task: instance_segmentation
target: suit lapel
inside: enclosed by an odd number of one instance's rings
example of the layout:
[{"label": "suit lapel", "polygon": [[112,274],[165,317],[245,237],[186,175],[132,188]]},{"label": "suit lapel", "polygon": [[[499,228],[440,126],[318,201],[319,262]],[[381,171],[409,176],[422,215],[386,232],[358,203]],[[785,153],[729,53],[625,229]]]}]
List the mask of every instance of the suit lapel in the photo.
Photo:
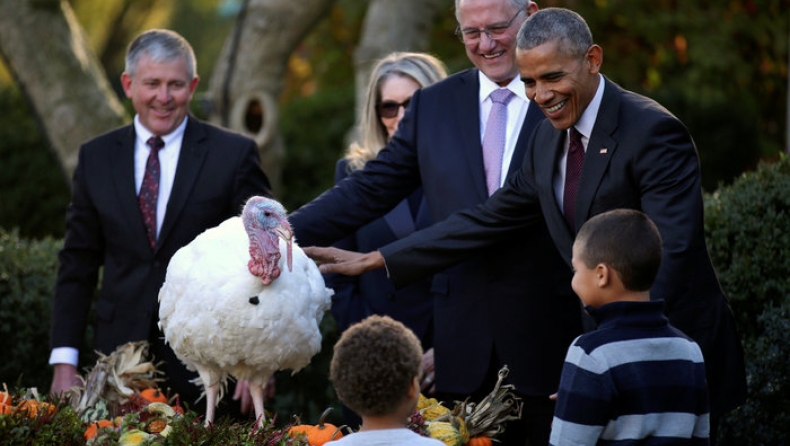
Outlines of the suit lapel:
[{"label": "suit lapel", "polygon": [[138,202],[135,181],[135,151],[136,135],[133,125],[129,125],[125,131],[120,133],[117,142],[116,152],[110,158],[110,168],[114,191],[118,201],[118,208],[123,215],[123,219],[132,227],[132,234],[138,234],[139,241],[134,241],[129,245],[143,247],[146,253],[150,253],[147,234]]},{"label": "suit lapel", "polygon": [[203,142],[205,134],[202,124],[198,122],[196,118],[189,116],[181,147],[173,185],[157,245],[157,249],[162,246],[167,237],[171,233],[180,214],[183,209],[192,190],[206,156],[208,148]]},{"label": "suit lapel", "polygon": [[[563,258],[570,264],[570,253],[574,235],[571,232],[557,201],[554,190],[554,179],[557,172],[557,166],[560,161],[564,146],[565,132],[551,129],[547,138],[540,139],[536,138],[534,145],[534,169],[535,181],[538,187],[539,199],[546,223],[556,246]],[[550,123],[546,122],[544,126],[551,127]]]},{"label": "suit lapel", "polygon": [[507,177],[509,177],[519,170],[522,164],[525,151],[531,136],[537,126],[545,117],[543,113],[540,109],[534,102],[530,101],[526,115],[519,134],[508,170]]},{"label": "suit lapel", "polygon": [[409,197],[403,200],[394,208],[384,216],[384,219],[395,238],[398,239],[403,238],[415,231],[430,226],[432,223],[426,199],[421,188],[415,193],[419,193],[420,201],[416,213],[416,215],[412,213],[410,201],[413,197]]},{"label": "suit lapel", "polygon": [[433,225],[433,222],[430,216],[430,210],[428,206],[427,201],[424,195],[423,195],[420,202],[417,214],[414,218],[415,230],[419,230],[427,227]]},{"label": "suit lapel", "polygon": [[415,230],[414,219],[411,212],[408,199],[403,200],[384,216],[385,221],[396,238],[399,239],[411,234]]},{"label": "suit lapel", "polygon": [[462,152],[459,158],[467,164],[479,201],[484,201],[488,197],[485,174],[483,166],[480,120],[479,85],[478,70],[470,69],[459,78],[463,86],[457,89],[453,97],[452,109],[457,117],[459,137],[457,141]]},{"label": "suit lapel", "polygon": [[611,136],[617,126],[617,117],[619,113],[620,100],[619,91],[616,85],[603,78],[605,82],[604,94],[587,147],[576,199],[575,210],[577,216],[575,232],[590,216],[591,207],[597,190],[606,172],[611,159],[617,148],[617,142]]}]

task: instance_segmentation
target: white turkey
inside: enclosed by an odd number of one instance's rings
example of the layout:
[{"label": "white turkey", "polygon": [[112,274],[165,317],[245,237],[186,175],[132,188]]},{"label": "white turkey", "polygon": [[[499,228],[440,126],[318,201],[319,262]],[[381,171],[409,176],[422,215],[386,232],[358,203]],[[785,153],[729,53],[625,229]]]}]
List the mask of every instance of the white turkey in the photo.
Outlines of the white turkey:
[{"label": "white turkey", "polygon": [[262,422],[265,417],[263,405],[264,386],[277,370],[292,369],[294,373],[308,364],[321,347],[320,321],[330,306],[332,290],[326,287],[318,268],[295,243],[283,206],[274,200],[262,197],[252,197],[247,202],[240,217],[233,217],[200,235],[173,255],[168,267],[165,280],[159,294],[159,324],[168,343],[182,362],[189,368],[197,371],[207,399],[206,424],[213,422],[217,403],[222,397],[229,376],[249,381],[256,417]]}]

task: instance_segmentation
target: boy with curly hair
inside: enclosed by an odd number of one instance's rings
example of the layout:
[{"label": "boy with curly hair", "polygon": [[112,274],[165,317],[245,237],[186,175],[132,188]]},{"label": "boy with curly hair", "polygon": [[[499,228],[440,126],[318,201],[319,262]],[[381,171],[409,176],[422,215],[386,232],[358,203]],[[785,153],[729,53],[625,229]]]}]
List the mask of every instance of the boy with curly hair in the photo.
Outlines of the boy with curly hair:
[{"label": "boy with curly hair", "polygon": [[634,445],[680,445],[699,446],[709,444],[709,403],[703,358],[699,345],[669,323],[663,312],[664,301],[650,301],[650,291],[662,260],[662,239],[654,223],[641,211],[620,209],[600,214],[587,221],[579,231],[572,249],[573,288],[599,326],[596,330],[579,336],[569,347],[562,372],[550,440],[551,446]]},{"label": "boy with curly hair", "polygon": [[334,446],[344,446],[363,445],[367,446],[384,445],[440,446],[444,444],[437,440],[421,436],[406,427],[407,420],[416,407],[420,392],[421,361],[423,352],[419,340],[407,327],[387,316],[373,315],[350,327],[342,334],[335,346],[330,368],[330,377],[340,400],[363,418],[359,431],[327,444]]}]

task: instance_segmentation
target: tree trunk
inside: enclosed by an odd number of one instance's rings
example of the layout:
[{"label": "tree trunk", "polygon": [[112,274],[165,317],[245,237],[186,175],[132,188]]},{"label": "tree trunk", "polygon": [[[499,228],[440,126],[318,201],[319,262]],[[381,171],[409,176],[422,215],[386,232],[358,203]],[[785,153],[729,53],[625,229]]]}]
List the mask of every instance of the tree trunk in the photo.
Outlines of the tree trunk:
[{"label": "tree trunk", "polygon": [[0,5],[0,54],[21,89],[30,102],[60,163],[65,176],[70,179],[77,162],[77,155],[80,144],[92,137],[123,124],[128,118],[121,103],[109,85],[102,67],[88,46],[81,27],[76,20],[69,4],[64,0],[1,0]]},{"label": "tree trunk", "polygon": [[209,87],[208,96],[214,106],[210,121],[251,137],[257,142],[261,155],[262,164],[276,192],[281,188],[282,159],[285,152],[284,144],[278,130],[278,99],[281,93],[288,60],[293,50],[315,23],[324,16],[334,0],[245,0],[234,28],[227,40],[214,70]]},{"label": "tree trunk", "polygon": [[454,0],[371,0],[364,22],[359,45],[354,54],[356,102],[356,112],[357,122],[364,111],[366,90],[371,70],[375,61],[394,51],[427,51],[429,47],[429,35],[434,21],[440,13],[452,13]]}]

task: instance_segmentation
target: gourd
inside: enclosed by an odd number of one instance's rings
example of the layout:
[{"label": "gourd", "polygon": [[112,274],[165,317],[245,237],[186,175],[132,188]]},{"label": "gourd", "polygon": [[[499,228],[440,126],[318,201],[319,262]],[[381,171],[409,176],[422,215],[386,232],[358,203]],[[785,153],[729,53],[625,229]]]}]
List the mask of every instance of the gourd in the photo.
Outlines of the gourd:
[{"label": "gourd", "polygon": [[43,416],[50,416],[56,414],[56,408],[53,404],[46,402],[42,402],[32,399],[27,399],[20,402],[17,407],[16,410],[26,414],[30,418],[34,418],[40,414]]},{"label": "gourd", "polygon": [[122,434],[118,441],[118,445],[123,446],[135,446],[141,444],[145,440],[153,436],[143,431],[136,429],[132,429],[127,431]]},{"label": "gourd", "polygon": [[114,423],[109,420],[98,420],[98,421],[90,423],[86,429],[84,433],[84,439],[89,440],[95,436],[98,432],[98,428],[109,427],[114,427]]},{"label": "gourd", "polygon": [[[344,437],[341,431],[337,426],[330,423],[325,423],[326,418],[333,408],[329,407],[321,414],[318,425],[312,425],[298,424],[291,427],[288,432],[290,436],[295,436],[301,434],[305,435],[310,446],[321,446],[330,441]],[[297,417],[297,424],[299,422]]]},{"label": "gourd", "polygon": [[450,421],[454,428],[456,428],[461,436],[462,442],[463,444],[467,444],[470,439],[470,434],[465,422],[463,418],[459,416],[451,416]]},{"label": "gourd", "polygon": [[450,409],[440,404],[437,404],[420,410],[420,413],[426,421],[433,421],[445,416],[449,415],[452,411]]},{"label": "gourd", "polygon": [[155,402],[148,405],[146,409],[150,414],[154,415],[154,418],[149,419],[146,423],[144,429],[147,433],[158,434],[163,437],[167,437],[172,430],[171,421],[175,417],[176,413],[174,409],[166,403],[159,402]]},{"label": "gourd", "polygon": [[450,409],[444,406],[436,398],[426,398],[421,392],[416,407],[420,414],[426,421],[433,421],[450,413]]},{"label": "gourd", "polygon": [[109,418],[110,414],[105,402],[103,401],[98,401],[94,406],[87,409],[85,411],[79,418],[84,422],[92,422]]},{"label": "gourd", "polygon": [[152,388],[147,388],[140,392],[140,395],[151,403],[155,402],[166,403],[168,402],[167,398],[164,393],[160,392],[158,389]]},{"label": "gourd", "polygon": [[431,437],[441,441],[448,446],[463,446],[464,444],[461,434],[450,422],[444,422],[434,421],[429,424],[426,430]]},{"label": "gourd", "polygon": [[438,400],[434,398],[429,398],[425,397],[422,393],[420,393],[416,407],[417,410],[421,410],[433,406],[440,404]]},{"label": "gourd", "polygon": [[11,397],[7,392],[0,392],[0,415],[5,414],[9,414],[12,412]]},{"label": "gourd", "polygon": [[476,437],[471,437],[467,443],[467,446],[492,446],[492,440],[490,437],[484,436],[474,436]]}]

